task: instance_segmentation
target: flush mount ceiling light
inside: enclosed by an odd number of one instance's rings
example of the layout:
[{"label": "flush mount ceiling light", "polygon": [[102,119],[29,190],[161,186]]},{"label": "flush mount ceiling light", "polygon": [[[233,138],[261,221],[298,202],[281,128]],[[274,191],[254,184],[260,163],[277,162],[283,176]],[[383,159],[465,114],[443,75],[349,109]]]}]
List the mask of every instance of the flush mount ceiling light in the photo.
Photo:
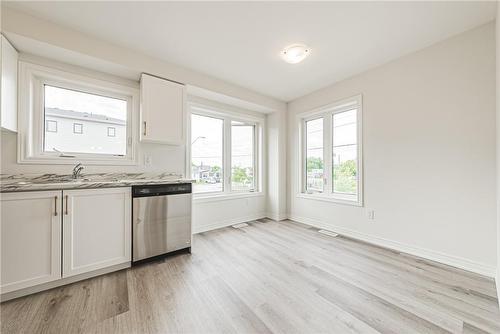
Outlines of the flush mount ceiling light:
[{"label": "flush mount ceiling light", "polygon": [[301,44],[294,44],[285,48],[285,49],[281,51],[281,55],[282,57],[287,63],[294,64],[298,63],[305,59],[310,53],[311,52],[310,48],[305,45]]}]

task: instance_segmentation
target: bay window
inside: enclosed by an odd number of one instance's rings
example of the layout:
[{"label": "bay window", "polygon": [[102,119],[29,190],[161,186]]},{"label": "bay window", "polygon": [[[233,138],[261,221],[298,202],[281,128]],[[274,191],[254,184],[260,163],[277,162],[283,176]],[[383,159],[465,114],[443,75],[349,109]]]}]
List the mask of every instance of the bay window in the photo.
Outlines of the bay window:
[{"label": "bay window", "polygon": [[321,108],[310,112],[299,115],[302,146],[300,157],[301,161],[301,186],[300,197],[313,198],[357,205],[362,205],[362,131],[361,126],[362,104],[361,96],[356,96]]}]

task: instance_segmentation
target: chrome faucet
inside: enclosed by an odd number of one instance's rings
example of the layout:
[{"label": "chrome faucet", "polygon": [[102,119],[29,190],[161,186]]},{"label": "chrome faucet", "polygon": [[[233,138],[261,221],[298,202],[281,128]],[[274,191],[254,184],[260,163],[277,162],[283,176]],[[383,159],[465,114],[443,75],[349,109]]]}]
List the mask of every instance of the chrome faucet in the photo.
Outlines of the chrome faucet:
[{"label": "chrome faucet", "polygon": [[73,179],[77,179],[79,178],[81,173],[84,168],[84,166],[80,163],[79,163],[75,165],[73,169],[72,176]]}]

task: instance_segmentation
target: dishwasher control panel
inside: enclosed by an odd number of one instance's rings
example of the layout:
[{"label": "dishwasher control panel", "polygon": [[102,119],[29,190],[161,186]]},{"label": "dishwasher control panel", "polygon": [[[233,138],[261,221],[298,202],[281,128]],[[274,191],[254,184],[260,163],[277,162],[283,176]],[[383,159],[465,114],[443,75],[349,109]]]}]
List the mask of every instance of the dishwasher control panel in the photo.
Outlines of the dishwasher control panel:
[{"label": "dishwasher control panel", "polygon": [[158,196],[167,195],[192,193],[192,187],[191,183],[182,183],[180,184],[165,184],[155,185],[133,186],[132,189],[132,197]]}]

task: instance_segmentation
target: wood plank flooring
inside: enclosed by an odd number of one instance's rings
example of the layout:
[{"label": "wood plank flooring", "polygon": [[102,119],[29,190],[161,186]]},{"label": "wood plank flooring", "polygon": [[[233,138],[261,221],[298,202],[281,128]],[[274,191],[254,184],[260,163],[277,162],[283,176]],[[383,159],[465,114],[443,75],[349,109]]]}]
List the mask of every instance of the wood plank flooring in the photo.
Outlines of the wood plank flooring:
[{"label": "wood plank flooring", "polygon": [[260,220],[240,229],[227,228],[200,234],[194,237],[192,254],[179,255],[157,262],[87,280],[3,303],[1,307],[1,333],[257,333],[500,333],[500,314],[493,280],[460,270],[339,236],[335,238],[318,233],[316,229],[289,221],[277,223],[269,220]]}]

